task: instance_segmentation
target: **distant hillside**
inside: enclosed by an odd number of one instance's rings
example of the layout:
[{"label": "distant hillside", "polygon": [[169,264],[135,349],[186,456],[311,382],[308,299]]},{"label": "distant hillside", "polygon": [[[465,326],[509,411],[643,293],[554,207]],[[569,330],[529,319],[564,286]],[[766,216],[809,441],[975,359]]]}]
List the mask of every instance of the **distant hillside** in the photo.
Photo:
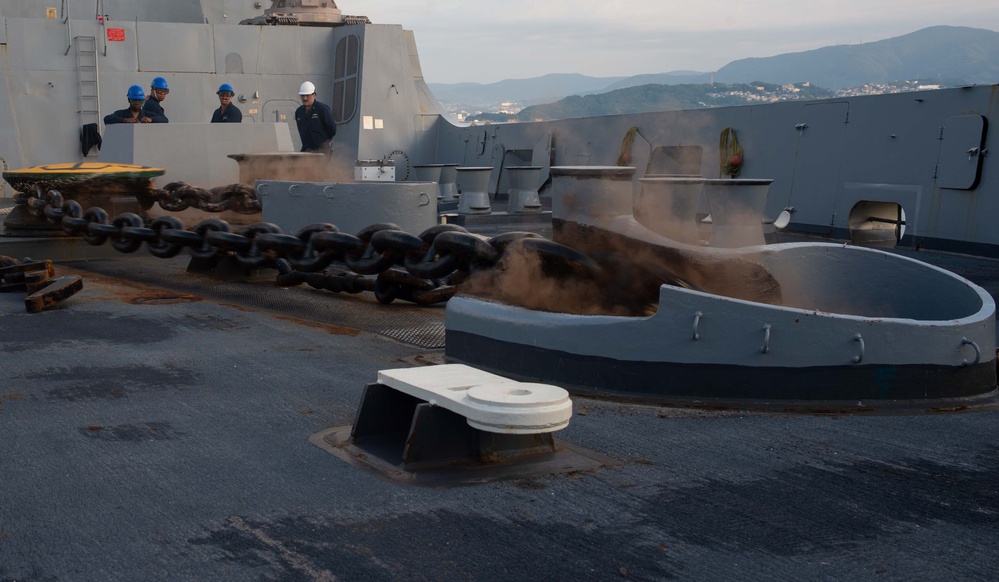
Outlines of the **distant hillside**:
[{"label": "distant hillside", "polygon": [[[966,27],[935,26],[895,38],[856,45],[832,46],[809,51],[733,61],[715,72],[677,71],[628,77],[603,78],[580,75],[551,75],[530,79],[508,80],[486,85],[474,83],[450,84],[430,84],[431,89],[440,100],[470,111],[500,111],[495,105],[504,102],[517,103],[520,107],[557,101],[566,97],[610,92],[621,89],[649,85],[699,85],[714,82],[731,84],[763,82],[777,84],[804,83],[835,90],[869,84],[919,79],[948,79],[950,83],[996,83],[999,79],[999,32]],[[672,100],[684,103],[684,98],[675,93],[672,97],[657,95],[647,106],[662,107]],[[624,106],[620,96],[609,100],[616,109],[646,110],[643,105]],[[583,107],[582,102],[560,104],[561,109],[568,112]],[[636,98],[650,97],[650,91],[641,91]],[[600,114],[620,112],[609,110]]]},{"label": "distant hillside", "polygon": [[674,85],[685,84],[703,84],[712,82],[714,74],[709,72],[679,71],[665,73],[636,75],[608,85],[603,92],[650,84]]},{"label": "distant hillside", "polygon": [[485,114],[475,116],[476,121],[488,121],[495,122],[561,119],[607,115],[742,105],[755,100],[771,99],[790,100],[827,98],[834,96],[830,90],[802,84],[782,86],[768,83],[747,84],[647,85],[622,89],[600,94],[581,96],[571,96],[554,103],[533,106],[525,108],[515,115]]},{"label": "distant hillside", "polygon": [[716,72],[713,79],[717,82],[734,83],[749,82],[760,79],[776,83],[788,83],[808,81],[816,85],[836,89],[874,83],[907,79],[941,77],[962,79],[969,83],[993,83],[999,80],[999,32],[965,27],[935,26],[895,38],[863,44],[827,47],[805,52],[784,54],[766,58],[752,58],[733,61]]},{"label": "distant hillside", "polygon": [[540,77],[525,79],[511,79],[489,84],[469,83],[446,84],[436,83],[428,84],[434,95],[443,102],[466,104],[488,104],[506,101],[514,101],[524,103],[538,103],[549,102],[560,99],[568,95],[588,93],[605,89],[609,85],[626,77],[609,77],[603,78],[591,77],[580,74],[550,74]]}]

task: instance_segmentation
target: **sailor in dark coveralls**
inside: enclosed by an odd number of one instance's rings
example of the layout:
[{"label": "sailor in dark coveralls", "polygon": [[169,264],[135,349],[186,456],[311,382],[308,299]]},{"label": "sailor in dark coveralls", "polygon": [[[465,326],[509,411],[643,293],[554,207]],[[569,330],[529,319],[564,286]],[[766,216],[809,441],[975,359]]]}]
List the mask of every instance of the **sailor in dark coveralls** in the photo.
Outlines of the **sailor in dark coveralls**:
[{"label": "sailor in dark coveralls", "polygon": [[168,121],[161,103],[169,92],[167,81],[161,77],[157,77],[153,79],[150,94],[142,108],[143,114],[151,118],[153,123],[167,123]]},{"label": "sailor in dark coveralls", "polygon": [[211,123],[240,123],[242,116],[241,112],[231,101],[234,94],[233,87],[227,83],[223,83],[217,92],[220,103],[220,107],[214,111],[211,121]]},{"label": "sailor in dark coveralls", "polygon": [[301,152],[314,152],[330,154],[331,149],[331,141],[336,133],[336,125],[329,106],[315,100],[316,90],[314,83],[306,81],[301,85],[299,93],[303,104],[296,110],[295,115],[296,122],[302,143]]},{"label": "sailor in dark coveralls", "polygon": [[104,121],[105,125],[124,123],[150,123],[152,120],[141,111],[145,98],[143,90],[139,85],[132,85],[127,92],[127,96],[130,106],[129,108],[116,111],[104,117]]}]

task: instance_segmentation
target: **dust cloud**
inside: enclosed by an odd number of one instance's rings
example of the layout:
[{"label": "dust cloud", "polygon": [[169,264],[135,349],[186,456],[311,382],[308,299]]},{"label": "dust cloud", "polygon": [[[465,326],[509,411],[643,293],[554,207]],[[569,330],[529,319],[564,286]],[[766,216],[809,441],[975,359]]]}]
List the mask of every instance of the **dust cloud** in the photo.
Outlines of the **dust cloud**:
[{"label": "dust cloud", "polygon": [[313,182],[349,182],[354,180],[353,173],[354,160],[335,155],[330,156],[318,154],[290,152],[286,153],[260,154],[248,154],[239,160],[239,169],[240,183],[251,186],[258,180]]},{"label": "dust cloud", "polygon": [[474,272],[461,286],[460,293],[535,310],[582,315],[615,315],[624,316],[652,314],[655,310],[654,305],[639,309],[623,304],[615,305],[601,285],[601,280],[574,276],[544,260],[536,253],[520,245],[511,244],[498,265],[492,269]]}]

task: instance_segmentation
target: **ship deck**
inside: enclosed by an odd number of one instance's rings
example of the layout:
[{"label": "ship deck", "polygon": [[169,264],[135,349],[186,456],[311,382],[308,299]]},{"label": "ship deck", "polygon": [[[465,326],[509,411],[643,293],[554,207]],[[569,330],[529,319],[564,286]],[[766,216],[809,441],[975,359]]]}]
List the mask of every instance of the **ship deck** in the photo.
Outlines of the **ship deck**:
[{"label": "ship deck", "polygon": [[[372,297],[275,286],[270,278],[226,282],[186,273],[186,260],[117,256],[59,263],[58,272],[83,276],[85,290],[56,307],[34,315],[25,312],[22,293],[0,294],[0,464],[3,468],[0,510],[0,580],[589,580],[628,579],[886,580],[991,579],[999,564],[999,444],[996,409],[911,415],[811,414],[683,409],[575,398],[572,422],[557,438],[611,459],[599,469],[459,486],[420,487],[387,479],[334,457],[307,440],[323,430],[351,424],[365,384],[375,381],[377,370],[442,362],[443,306],[379,305]],[[954,271],[999,295],[999,262],[940,253],[899,251]]]}]

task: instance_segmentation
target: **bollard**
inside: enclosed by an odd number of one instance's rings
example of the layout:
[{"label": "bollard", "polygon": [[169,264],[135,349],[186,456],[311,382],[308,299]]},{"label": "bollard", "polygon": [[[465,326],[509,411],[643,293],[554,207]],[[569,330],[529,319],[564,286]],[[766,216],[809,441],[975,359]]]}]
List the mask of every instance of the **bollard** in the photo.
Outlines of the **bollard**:
[{"label": "bollard", "polygon": [[712,230],[709,244],[713,247],[729,248],[764,245],[765,241],[762,224],[769,189],[772,179],[709,179],[704,181],[704,192],[708,202],[711,214]]},{"label": "bollard", "polygon": [[458,201],[458,193],[456,185],[457,177],[457,168],[461,165],[456,163],[442,164],[439,185],[439,189],[442,196],[441,201],[445,203]]},{"label": "bollard", "polygon": [[633,212],[636,220],[644,226],[657,233],[679,242],[694,245],[700,245],[697,223],[697,216],[704,180],[701,176],[655,176],[640,179],[641,186],[635,199]]},{"label": "bollard", "polygon": [[413,166],[416,181],[433,182],[438,184],[437,200],[440,201],[444,199],[440,189],[441,174],[443,168],[443,164],[422,164]]},{"label": "bollard", "polygon": [[632,167],[622,166],[553,166],[550,171],[553,180],[552,189],[553,219],[598,226],[619,216],[632,216],[633,209],[632,178],[636,169]]},{"label": "bollard", "polygon": [[458,177],[457,181],[461,189],[458,211],[459,214],[491,214],[491,206],[488,191],[490,175],[493,169],[492,167],[456,167]]},{"label": "bollard", "polygon": [[538,193],[538,189],[542,167],[538,166],[507,166],[512,186],[508,192],[508,200],[507,213],[536,213],[541,211],[542,205]]}]

